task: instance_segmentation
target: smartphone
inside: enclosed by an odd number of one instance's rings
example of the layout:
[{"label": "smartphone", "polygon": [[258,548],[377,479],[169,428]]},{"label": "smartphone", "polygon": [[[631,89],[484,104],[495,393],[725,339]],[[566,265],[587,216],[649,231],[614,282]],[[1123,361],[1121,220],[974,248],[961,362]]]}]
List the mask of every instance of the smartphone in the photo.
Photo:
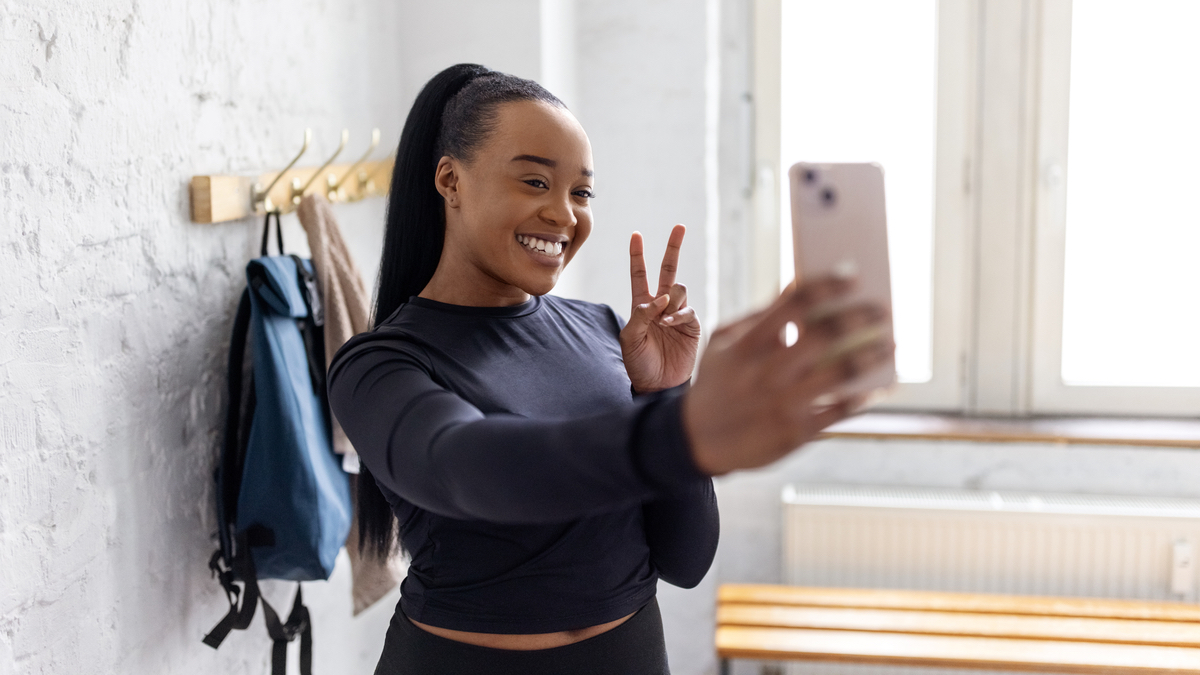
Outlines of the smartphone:
[{"label": "smartphone", "polygon": [[[854,274],[858,281],[857,289],[834,306],[820,307],[818,312],[825,313],[846,305],[871,302],[883,307],[891,316],[892,304],[885,204],[883,167],[874,163],[802,163],[792,165],[789,171],[794,250],[797,282],[832,274]],[[896,383],[895,356],[842,386],[836,393],[845,395],[880,393]],[[890,319],[880,330],[865,330],[846,336],[831,352],[832,359],[856,347],[884,336],[894,337]]]}]

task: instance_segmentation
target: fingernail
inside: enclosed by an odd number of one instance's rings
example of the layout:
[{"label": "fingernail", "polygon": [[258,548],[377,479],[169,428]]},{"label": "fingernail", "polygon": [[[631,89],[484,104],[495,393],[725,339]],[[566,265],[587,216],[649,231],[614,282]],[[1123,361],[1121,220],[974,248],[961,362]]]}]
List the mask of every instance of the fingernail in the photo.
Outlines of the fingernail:
[{"label": "fingernail", "polygon": [[669,324],[674,322],[674,317],[669,317],[663,318],[663,323]]}]

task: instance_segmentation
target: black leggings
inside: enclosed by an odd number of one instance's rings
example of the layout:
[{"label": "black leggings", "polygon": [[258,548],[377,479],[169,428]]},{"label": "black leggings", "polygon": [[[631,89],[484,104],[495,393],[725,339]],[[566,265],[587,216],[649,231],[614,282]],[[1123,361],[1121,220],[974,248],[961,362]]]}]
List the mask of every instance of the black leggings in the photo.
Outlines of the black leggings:
[{"label": "black leggings", "polygon": [[375,675],[669,675],[660,613],[656,600],[652,599],[630,619],[612,630],[573,644],[542,650],[505,650],[472,645],[447,639],[425,631],[412,624],[399,606],[391,622]]}]

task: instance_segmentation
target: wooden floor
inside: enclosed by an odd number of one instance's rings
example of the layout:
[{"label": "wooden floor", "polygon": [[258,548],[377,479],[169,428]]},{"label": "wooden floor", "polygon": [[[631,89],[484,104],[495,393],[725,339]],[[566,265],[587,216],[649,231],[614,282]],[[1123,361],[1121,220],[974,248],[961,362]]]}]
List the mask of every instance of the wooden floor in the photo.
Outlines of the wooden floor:
[{"label": "wooden floor", "polygon": [[1171,673],[1200,675],[1200,606],[1177,603],[857,589],[839,589],[725,584],[719,591],[716,642],[719,657],[946,667],[1074,673]]}]

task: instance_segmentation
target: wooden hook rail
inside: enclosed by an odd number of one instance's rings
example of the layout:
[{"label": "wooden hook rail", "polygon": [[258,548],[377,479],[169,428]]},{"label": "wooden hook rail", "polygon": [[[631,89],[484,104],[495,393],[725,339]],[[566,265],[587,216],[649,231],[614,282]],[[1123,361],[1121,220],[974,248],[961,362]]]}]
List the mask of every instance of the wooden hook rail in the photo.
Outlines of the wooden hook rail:
[{"label": "wooden hook rail", "polygon": [[[268,186],[280,172],[272,172],[254,176],[224,175],[196,175],[191,178],[191,219],[197,223],[214,223],[240,219],[253,215],[263,215],[266,211],[261,204],[256,207],[253,203],[254,185]],[[386,196],[391,178],[392,160],[361,163],[356,175],[347,179],[331,201],[336,202],[356,201],[363,198]],[[293,180],[299,179],[301,186],[312,179],[317,166],[287,170],[268,195],[272,203],[285,205],[282,211],[286,213],[293,209],[290,203]],[[348,163],[331,165],[324,170],[325,182],[318,178],[308,192],[313,194],[320,187],[327,186],[329,177],[340,178],[352,165]],[[359,180],[366,175],[365,184]]]},{"label": "wooden hook rail", "polygon": [[202,223],[224,222],[272,212],[287,213],[293,211],[304,194],[324,194],[330,202],[349,202],[386,195],[391,179],[393,160],[366,161],[379,143],[379,130],[375,129],[366,153],[356,163],[332,164],[346,144],[348,132],[344,130],[337,152],[319,167],[291,168],[310,146],[311,130],[305,130],[304,144],[298,155],[282,170],[253,176],[235,175],[194,175],[190,181],[191,217],[193,222]]}]

